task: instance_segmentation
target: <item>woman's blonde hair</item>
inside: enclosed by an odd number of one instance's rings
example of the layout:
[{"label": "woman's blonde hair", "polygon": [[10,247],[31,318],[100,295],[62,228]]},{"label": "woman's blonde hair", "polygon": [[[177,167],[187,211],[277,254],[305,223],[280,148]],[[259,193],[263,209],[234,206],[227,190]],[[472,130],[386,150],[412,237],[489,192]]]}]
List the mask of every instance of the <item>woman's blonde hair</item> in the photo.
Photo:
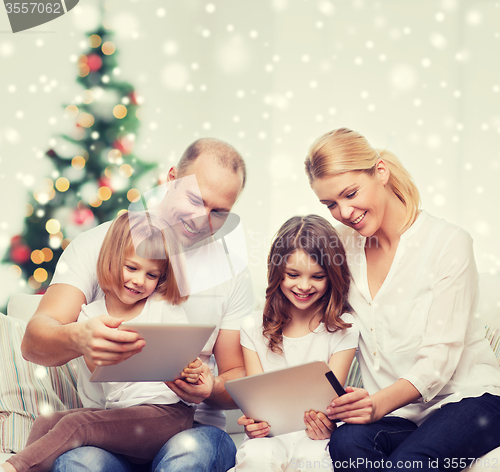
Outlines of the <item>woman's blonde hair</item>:
[{"label": "woman's blonde hair", "polygon": [[340,128],[327,133],[316,140],[312,145],[305,160],[305,170],[311,185],[314,180],[325,178],[352,171],[359,171],[364,172],[372,176],[375,172],[378,160],[382,159],[387,165],[390,175],[388,183],[395,194],[403,203],[406,207],[406,216],[402,231],[408,229],[414,222],[419,212],[421,201],[419,192],[410,174],[401,163],[395,154],[385,149],[374,149],[362,134],[347,128]]},{"label": "woman's blonde hair", "polygon": [[[158,267],[161,272],[155,292],[159,297],[175,305],[179,304],[185,301],[188,297],[182,297],[178,286],[184,283],[184,273],[180,270],[174,271],[167,246],[172,253],[173,238],[167,237],[165,231],[160,230],[159,223],[156,217],[148,212],[126,212],[117,217],[113,222],[106,235],[100,250],[97,263],[97,278],[100,286],[105,294],[114,291],[123,286],[123,270],[124,262],[127,256],[136,253],[139,257],[158,261]],[[178,281],[176,275],[182,279]]]}]

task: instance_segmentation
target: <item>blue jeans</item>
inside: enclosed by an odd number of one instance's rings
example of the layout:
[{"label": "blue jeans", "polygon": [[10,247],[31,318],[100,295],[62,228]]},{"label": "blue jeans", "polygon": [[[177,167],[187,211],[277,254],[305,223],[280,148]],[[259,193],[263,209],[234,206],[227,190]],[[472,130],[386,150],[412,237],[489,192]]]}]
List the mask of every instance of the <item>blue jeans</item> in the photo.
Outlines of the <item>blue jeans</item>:
[{"label": "blue jeans", "polygon": [[195,423],[192,429],[186,430],[174,436],[164,445],[155,458],[152,464],[145,466],[140,466],[132,464],[123,457],[95,447],[82,447],[69,451],[58,458],[50,472],[174,472],[186,471],[195,472],[225,472],[235,465],[236,446],[227,433],[217,427]]},{"label": "blue jeans", "polygon": [[449,472],[462,470],[472,462],[500,445],[500,397],[488,394],[475,398],[466,398],[457,403],[450,403],[437,410],[418,427],[412,422],[403,418],[393,417],[386,417],[376,422],[365,425],[344,424],[332,433],[329,448],[335,472],[347,470],[382,471],[393,471],[412,470],[421,472],[441,470]]}]

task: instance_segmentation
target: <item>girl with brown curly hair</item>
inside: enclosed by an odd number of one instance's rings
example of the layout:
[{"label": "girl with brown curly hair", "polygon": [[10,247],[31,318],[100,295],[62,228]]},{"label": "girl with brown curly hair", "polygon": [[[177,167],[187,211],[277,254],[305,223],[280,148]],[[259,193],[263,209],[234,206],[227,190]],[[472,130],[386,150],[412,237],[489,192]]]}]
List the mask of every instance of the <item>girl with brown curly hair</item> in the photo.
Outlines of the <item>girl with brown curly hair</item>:
[{"label": "girl with brown curly hair", "polygon": [[[264,311],[248,316],[242,323],[241,336],[247,376],[317,360],[326,361],[341,383],[345,382],[357,346],[358,330],[352,325],[353,321],[347,301],[350,279],[350,275],[343,246],[335,230],[328,221],[317,215],[290,218],[279,230],[272,244],[268,259],[268,283]],[[249,439],[245,440],[237,453],[236,470],[284,470],[288,465],[297,468],[297,464],[320,460],[329,467],[329,458],[325,449],[327,440],[335,426],[322,412],[304,412],[304,421],[306,430],[267,438],[270,428],[265,421],[256,423],[253,419],[242,417],[237,421],[244,426]]]}]

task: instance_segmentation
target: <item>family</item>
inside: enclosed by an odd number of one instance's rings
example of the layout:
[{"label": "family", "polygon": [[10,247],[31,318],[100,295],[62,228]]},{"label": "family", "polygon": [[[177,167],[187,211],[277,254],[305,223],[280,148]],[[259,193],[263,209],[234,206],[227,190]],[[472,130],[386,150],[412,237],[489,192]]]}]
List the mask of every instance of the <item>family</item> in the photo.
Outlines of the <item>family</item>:
[{"label": "family", "polygon": [[[461,470],[459,459],[473,460],[500,446],[500,368],[474,314],[478,295],[478,277],[470,235],[460,228],[421,210],[419,193],[412,178],[395,155],[385,149],[375,149],[360,133],[341,127],[316,139],[305,158],[305,171],[312,191],[340,225],[336,231],[330,222],[316,215],[295,216],[284,223],[274,237],[268,258],[268,281],[263,312],[253,312],[254,297],[248,269],[234,271],[230,277],[221,277],[225,243],[212,237],[222,228],[246,184],[245,162],[231,145],[213,138],[201,138],[190,145],[168,175],[168,191],[160,204],[149,210],[125,213],[76,237],[63,253],[51,283],[28,327],[23,342],[23,355],[33,362],[48,366],[61,365],[77,357],[79,366],[78,389],[84,407],[37,417],[25,449],[0,466],[6,472],[40,471],[151,472],[192,471],[224,472],[234,467],[236,471],[312,470],[298,467],[299,463],[319,463],[327,470],[401,470],[400,463],[421,463],[417,470]],[[223,410],[237,407],[224,388],[228,380],[322,359],[344,384],[355,353],[361,368],[363,388],[346,387],[346,394],[334,399],[324,412],[304,411],[304,431],[269,437],[270,424],[243,416],[237,422],[245,427],[246,437],[238,450],[224,429]],[[122,322],[131,320],[149,323],[211,323],[218,326],[201,354],[172,382],[127,383],[123,382],[93,383],[89,379],[94,367],[116,364],[141,351],[145,342],[134,332],[116,329]],[[198,284],[199,278],[212,283]]]}]

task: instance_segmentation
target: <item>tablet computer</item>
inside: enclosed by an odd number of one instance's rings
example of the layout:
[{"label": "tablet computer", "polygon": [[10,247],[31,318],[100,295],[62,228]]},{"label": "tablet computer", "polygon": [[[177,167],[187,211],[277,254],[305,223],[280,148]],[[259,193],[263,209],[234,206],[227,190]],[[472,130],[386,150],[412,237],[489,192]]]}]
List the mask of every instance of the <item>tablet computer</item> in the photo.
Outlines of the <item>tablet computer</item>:
[{"label": "tablet computer", "polygon": [[136,332],[147,342],[141,352],[118,364],[113,365],[96,367],[90,378],[91,382],[106,382],[115,381],[119,382],[164,381],[172,381],[180,377],[180,373],[186,366],[197,358],[216,327],[214,324],[162,324],[156,323],[148,324],[128,322],[122,323],[118,329],[123,329]]},{"label": "tablet computer", "polygon": [[303,419],[305,411],[313,410],[325,413],[332,400],[345,393],[344,389],[327,364],[323,361],[315,361],[310,363],[258,374],[226,382],[226,389],[238,406],[247,417],[259,421],[267,421],[270,426],[269,437],[306,429]]}]

